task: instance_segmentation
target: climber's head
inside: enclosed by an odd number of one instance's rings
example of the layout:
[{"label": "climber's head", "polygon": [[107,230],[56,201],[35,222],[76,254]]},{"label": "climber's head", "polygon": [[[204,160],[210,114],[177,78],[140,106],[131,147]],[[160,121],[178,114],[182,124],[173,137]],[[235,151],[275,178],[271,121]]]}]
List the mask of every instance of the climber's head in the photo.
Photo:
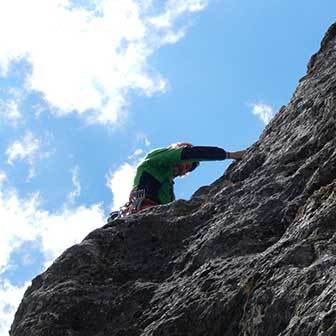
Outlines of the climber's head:
[{"label": "climber's head", "polygon": [[[196,169],[197,166],[199,166],[199,162],[197,161],[193,161],[195,162],[185,162],[174,165],[173,170],[173,176],[175,177],[180,176],[184,176],[195,169]],[[194,146],[190,143],[186,142],[181,142],[174,144],[170,145],[170,147],[175,148],[189,148]]]},{"label": "climber's head", "polygon": [[186,142],[178,142],[180,143],[171,144],[170,147],[173,148],[177,148],[192,147],[194,146],[190,143]]},{"label": "climber's head", "polygon": [[199,164],[200,163],[196,161],[194,162],[187,162],[174,165],[173,170],[173,176],[175,177],[180,176],[184,176],[195,169]]}]

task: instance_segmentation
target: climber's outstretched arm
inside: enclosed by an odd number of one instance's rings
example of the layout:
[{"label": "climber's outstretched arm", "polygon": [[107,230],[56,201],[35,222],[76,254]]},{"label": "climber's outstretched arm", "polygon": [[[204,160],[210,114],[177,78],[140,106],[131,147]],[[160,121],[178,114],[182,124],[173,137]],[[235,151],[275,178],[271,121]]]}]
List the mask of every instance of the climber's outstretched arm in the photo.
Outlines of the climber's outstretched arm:
[{"label": "climber's outstretched arm", "polygon": [[181,160],[185,160],[206,161],[218,160],[233,159],[240,159],[245,152],[246,151],[232,152],[228,152],[223,149],[218,147],[202,146],[194,146],[192,147],[187,147],[183,148],[181,155]]}]

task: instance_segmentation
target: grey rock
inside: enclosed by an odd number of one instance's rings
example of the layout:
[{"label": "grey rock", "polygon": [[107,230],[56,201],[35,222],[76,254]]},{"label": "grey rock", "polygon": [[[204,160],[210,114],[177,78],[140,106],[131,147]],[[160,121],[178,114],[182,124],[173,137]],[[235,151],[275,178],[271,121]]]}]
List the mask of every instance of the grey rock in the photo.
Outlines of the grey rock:
[{"label": "grey rock", "polygon": [[288,106],[283,106],[242,160],[231,165],[220,179],[196,192],[190,201],[179,200],[170,204],[149,209],[125,219],[119,219],[89,234],[82,243],[69,248],[42,274],[35,278],[26,292],[15,316],[10,335],[17,336],[203,336],[311,335],[328,336],[336,335],[336,113],[336,23],[325,34],[320,49],[309,62],[307,75],[301,79]]}]

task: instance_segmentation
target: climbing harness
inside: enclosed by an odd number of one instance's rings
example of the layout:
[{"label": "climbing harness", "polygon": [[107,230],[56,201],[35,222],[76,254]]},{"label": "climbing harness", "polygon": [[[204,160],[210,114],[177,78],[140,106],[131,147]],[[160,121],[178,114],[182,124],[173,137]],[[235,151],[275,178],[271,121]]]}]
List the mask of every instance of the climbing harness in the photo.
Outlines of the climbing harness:
[{"label": "climbing harness", "polygon": [[146,198],[145,190],[143,189],[139,189],[141,190],[133,190],[130,195],[129,197],[129,201],[123,206],[118,210],[116,211],[111,212],[108,219],[108,223],[116,219],[117,219],[129,216],[129,215],[134,214],[144,209],[157,205],[157,203],[152,200],[148,198]]}]

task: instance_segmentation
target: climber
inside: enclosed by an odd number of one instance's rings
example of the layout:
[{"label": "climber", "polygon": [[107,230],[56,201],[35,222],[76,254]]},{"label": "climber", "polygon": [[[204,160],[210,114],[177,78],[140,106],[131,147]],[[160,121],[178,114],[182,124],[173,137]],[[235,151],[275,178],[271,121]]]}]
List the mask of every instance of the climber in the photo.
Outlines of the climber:
[{"label": "climber", "polygon": [[129,198],[129,201],[119,212],[111,213],[109,221],[121,214],[122,217],[156,205],[169,203],[175,199],[173,188],[175,178],[179,176],[184,176],[198,167],[200,161],[206,161],[232,159],[240,160],[246,151],[228,152],[221,148],[216,147],[194,146],[189,143],[177,143],[166,148],[162,148],[151,151],[137,167],[136,175],[134,179],[133,188]]}]

